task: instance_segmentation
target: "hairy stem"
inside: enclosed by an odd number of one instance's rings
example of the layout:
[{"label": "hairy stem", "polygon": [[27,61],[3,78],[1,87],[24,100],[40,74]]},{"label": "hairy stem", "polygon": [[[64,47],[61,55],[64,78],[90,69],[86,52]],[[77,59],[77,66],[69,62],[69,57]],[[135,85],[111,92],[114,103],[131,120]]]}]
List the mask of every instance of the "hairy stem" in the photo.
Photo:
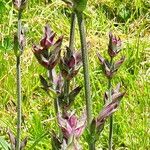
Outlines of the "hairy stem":
[{"label": "hairy stem", "polygon": [[113,138],[112,140],[113,136],[113,116],[114,115],[110,116],[110,122],[109,135],[109,150],[112,150],[112,146]]},{"label": "hairy stem", "polygon": [[[77,16],[79,29],[80,35],[81,48],[82,54],[83,69],[84,75],[84,79],[85,95],[86,103],[87,119],[87,123],[89,130],[90,128],[90,127],[92,120],[92,106],[91,95],[90,82],[89,71],[88,56],[86,40],[85,26],[84,23],[83,13],[77,12],[76,11]],[[88,142],[90,143],[88,143],[89,145],[89,150],[94,150],[95,148],[95,143]]]},{"label": "hairy stem", "polygon": [[[16,62],[17,62],[16,66],[17,78],[17,133],[16,150],[20,150],[20,146],[21,132],[21,104],[22,100],[21,95],[21,72],[20,61],[21,63],[20,59],[20,55],[22,52],[21,45],[19,50],[20,52],[19,56],[16,57]],[[22,10],[19,10],[18,15],[18,41],[20,45],[20,40],[21,32],[22,28],[21,30],[21,20]]]},{"label": "hairy stem", "polygon": [[81,46],[82,54],[83,67],[84,75],[84,82],[85,92],[86,104],[87,116],[87,120],[88,126],[90,126],[92,119],[92,109],[91,94],[90,84],[89,71],[88,54],[87,49],[86,38],[85,27],[84,22],[83,13],[76,12],[77,16],[79,29],[80,35]]},{"label": "hairy stem", "polygon": [[[20,146],[21,132],[21,104],[22,100],[21,95],[21,74],[20,59],[20,55],[16,57],[16,62],[17,62],[16,66],[17,76],[17,137],[16,146],[16,150],[20,150]],[[18,40],[20,45],[20,40],[21,32],[22,28],[21,30],[21,19],[22,11],[21,9],[18,13]],[[21,46],[20,48],[20,54],[22,51]]]},{"label": "hairy stem", "polygon": [[72,51],[74,47],[75,33],[75,29],[76,19],[76,15],[73,11],[71,18],[71,23],[70,34],[69,47]]},{"label": "hairy stem", "polygon": [[16,65],[17,77],[17,137],[16,150],[20,150],[20,145],[21,131],[21,74],[20,61],[20,57],[19,55],[16,59],[17,63]]},{"label": "hairy stem", "polygon": [[[109,134],[109,150],[112,150],[113,134],[113,116],[114,115],[110,116],[110,121]],[[109,97],[109,102],[112,102],[112,85],[111,78],[108,79],[108,83]],[[110,64],[112,67],[113,59],[111,56]]]}]

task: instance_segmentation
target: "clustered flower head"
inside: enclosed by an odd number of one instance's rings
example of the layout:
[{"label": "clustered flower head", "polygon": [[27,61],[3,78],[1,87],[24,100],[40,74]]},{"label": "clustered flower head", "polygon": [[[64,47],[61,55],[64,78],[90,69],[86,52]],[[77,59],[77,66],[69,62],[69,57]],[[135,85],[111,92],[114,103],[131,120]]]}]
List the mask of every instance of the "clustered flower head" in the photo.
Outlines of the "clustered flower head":
[{"label": "clustered flower head", "polygon": [[75,112],[71,112],[73,113],[66,113],[66,114],[62,116],[60,113],[58,116],[58,120],[59,126],[60,126],[63,133],[63,136],[67,139],[71,138],[72,137],[79,138],[82,134],[84,130],[86,123],[86,116],[84,112],[83,117],[82,115],[80,119],[79,119],[76,117]]},{"label": "clustered flower head", "polygon": [[[40,80],[42,84],[44,90],[48,92],[50,91],[55,93],[56,98],[59,109],[58,112],[58,124],[62,132],[63,136],[62,140],[52,131],[52,145],[53,149],[65,149],[80,150],[80,146],[78,142],[79,137],[81,136],[86,126],[86,117],[85,112],[80,119],[77,118],[74,112],[68,112],[74,102],[76,97],[82,88],[80,85],[71,90],[70,89],[66,95],[65,90],[65,82],[68,81],[70,82],[77,74],[82,65],[82,60],[81,53],[75,51],[67,47],[65,53],[63,57],[61,57],[61,46],[63,38],[62,36],[54,43],[55,34],[49,27],[47,24],[45,28],[44,37],[40,41],[40,45],[33,45],[33,52],[39,63],[47,69],[51,75],[50,82],[46,80],[43,76],[40,75]],[[107,91],[105,92],[104,99],[105,105],[102,110],[97,117],[94,117],[90,126],[91,142],[95,143],[98,138],[101,131],[103,130],[106,119],[114,113],[118,109],[120,102],[123,97],[125,93],[120,92],[120,85],[119,83],[115,89],[111,89],[111,93]],[[117,62],[109,61],[101,56],[98,52],[97,54],[98,58],[106,76],[110,81],[119,68],[124,61],[126,57],[123,57],[119,60]],[[111,58],[111,60],[120,52],[121,48],[121,42],[120,38],[117,38],[110,33],[109,38],[108,53]],[[56,65],[60,66],[59,67],[59,72],[56,73]]]},{"label": "clustered flower head", "polygon": [[77,118],[74,112],[71,113],[67,113],[63,114],[63,115],[59,113],[58,116],[58,122],[60,127],[62,131],[63,136],[67,144],[67,146],[73,145],[75,146],[79,145],[77,143],[77,141],[82,134],[86,126],[86,116],[84,112],[80,119]]},{"label": "clustered flower head", "polygon": [[59,61],[60,60],[61,46],[63,38],[63,36],[61,36],[55,43],[54,41],[55,33],[53,33],[48,25],[46,25],[45,28],[44,37],[41,39],[40,44],[41,45],[33,45],[33,52],[39,63],[47,69],[50,70],[54,68]]}]

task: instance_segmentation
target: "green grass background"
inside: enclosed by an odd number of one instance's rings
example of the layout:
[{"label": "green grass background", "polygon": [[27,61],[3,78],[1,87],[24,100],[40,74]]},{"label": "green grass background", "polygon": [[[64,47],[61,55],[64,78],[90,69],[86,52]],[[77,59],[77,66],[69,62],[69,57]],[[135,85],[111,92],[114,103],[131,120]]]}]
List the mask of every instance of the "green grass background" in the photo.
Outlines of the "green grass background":
[{"label": "green grass background", "polygon": [[[107,80],[102,73],[100,65],[96,56],[96,51],[99,51],[103,56],[107,57],[108,34],[110,30],[121,38],[123,42],[122,51],[117,58],[118,60],[122,55],[126,55],[126,60],[122,67],[119,70],[113,81],[114,86],[119,82],[121,82],[125,91],[126,89],[126,94],[121,103],[119,110],[115,113],[114,126],[114,136],[113,138],[115,150],[148,150],[150,146],[150,123],[149,115],[150,109],[150,26],[150,1],[148,0],[94,0],[89,0],[87,8],[85,12],[87,39],[89,54],[90,74],[92,91],[93,111],[93,115],[98,115],[103,106],[103,97],[104,93],[107,89]],[[44,0],[29,0],[27,8],[23,16],[23,23],[26,33],[26,47],[23,55],[22,56],[22,77],[23,113],[22,138],[28,136],[29,140],[26,149],[42,150],[51,149],[50,139],[51,137],[49,131],[56,128],[54,111],[53,106],[53,99],[49,98],[44,91],[40,89],[39,74],[46,76],[46,70],[39,65],[33,55],[32,50],[32,43],[38,43],[43,34],[43,28],[47,22],[56,33],[57,31],[57,37],[63,34],[64,36],[64,41],[62,47],[63,51],[68,44],[70,24],[70,9],[60,0],[53,0],[48,4],[45,5]],[[17,30],[16,25],[17,21],[16,17],[16,13],[12,6],[11,0],[0,0],[0,145],[0,149],[8,149],[6,141],[9,143],[8,137],[6,133],[8,128],[16,134],[16,86],[15,57],[13,51],[13,33]],[[100,139],[97,143],[97,150],[106,149],[108,148],[108,131],[109,127],[107,122],[104,130],[100,136]],[[83,90],[77,98],[74,107],[72,108],[80,112],[85,105],[84,94]],[[77,77],[71,82],[72,86],[83,85],[83,71],[81,69]],[[76,28],[76,49],[80,51],[80,46],[78,28]],[[84,142],[84,138],[82,136],[81,144],[85,150],[87,149],[87,143]]]}]

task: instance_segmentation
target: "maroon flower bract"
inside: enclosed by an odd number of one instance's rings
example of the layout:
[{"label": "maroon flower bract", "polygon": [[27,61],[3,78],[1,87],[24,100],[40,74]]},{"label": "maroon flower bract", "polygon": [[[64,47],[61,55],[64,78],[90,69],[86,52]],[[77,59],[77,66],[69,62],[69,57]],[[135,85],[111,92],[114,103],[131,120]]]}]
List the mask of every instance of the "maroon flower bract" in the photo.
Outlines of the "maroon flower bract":
[{"label": "maroon flower bract", "polygon": [[41,45],[33,45],[33,52],[39,63],[47,69],[50,70],[54,68],[60,59],[61,47],[62,42],[63,38],[63,36],[61,36],[55,43],[54,41],[55,33],[53,33],[48,25],[45,26],[44,37],[41,39],[40,44]]}]

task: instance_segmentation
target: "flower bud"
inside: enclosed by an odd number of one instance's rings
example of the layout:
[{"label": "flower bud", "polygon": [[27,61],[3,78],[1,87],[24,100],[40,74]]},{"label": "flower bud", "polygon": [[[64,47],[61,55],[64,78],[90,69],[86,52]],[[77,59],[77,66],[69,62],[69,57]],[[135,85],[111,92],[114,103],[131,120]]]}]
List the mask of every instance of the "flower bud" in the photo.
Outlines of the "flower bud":
[{"label": "flower bud", "polygon": [[121,39],[116,37],[117,36],[114,36],[110,31],[109,36],[109,42],[108,49],[108,53],[110,56],[111,57],[115,57],[121,50]]},{"label": "flower bud", "polygon": [[13,4],[16,10],[23,10],[25,7],[27,3],[27,0],[13,0]]}]

